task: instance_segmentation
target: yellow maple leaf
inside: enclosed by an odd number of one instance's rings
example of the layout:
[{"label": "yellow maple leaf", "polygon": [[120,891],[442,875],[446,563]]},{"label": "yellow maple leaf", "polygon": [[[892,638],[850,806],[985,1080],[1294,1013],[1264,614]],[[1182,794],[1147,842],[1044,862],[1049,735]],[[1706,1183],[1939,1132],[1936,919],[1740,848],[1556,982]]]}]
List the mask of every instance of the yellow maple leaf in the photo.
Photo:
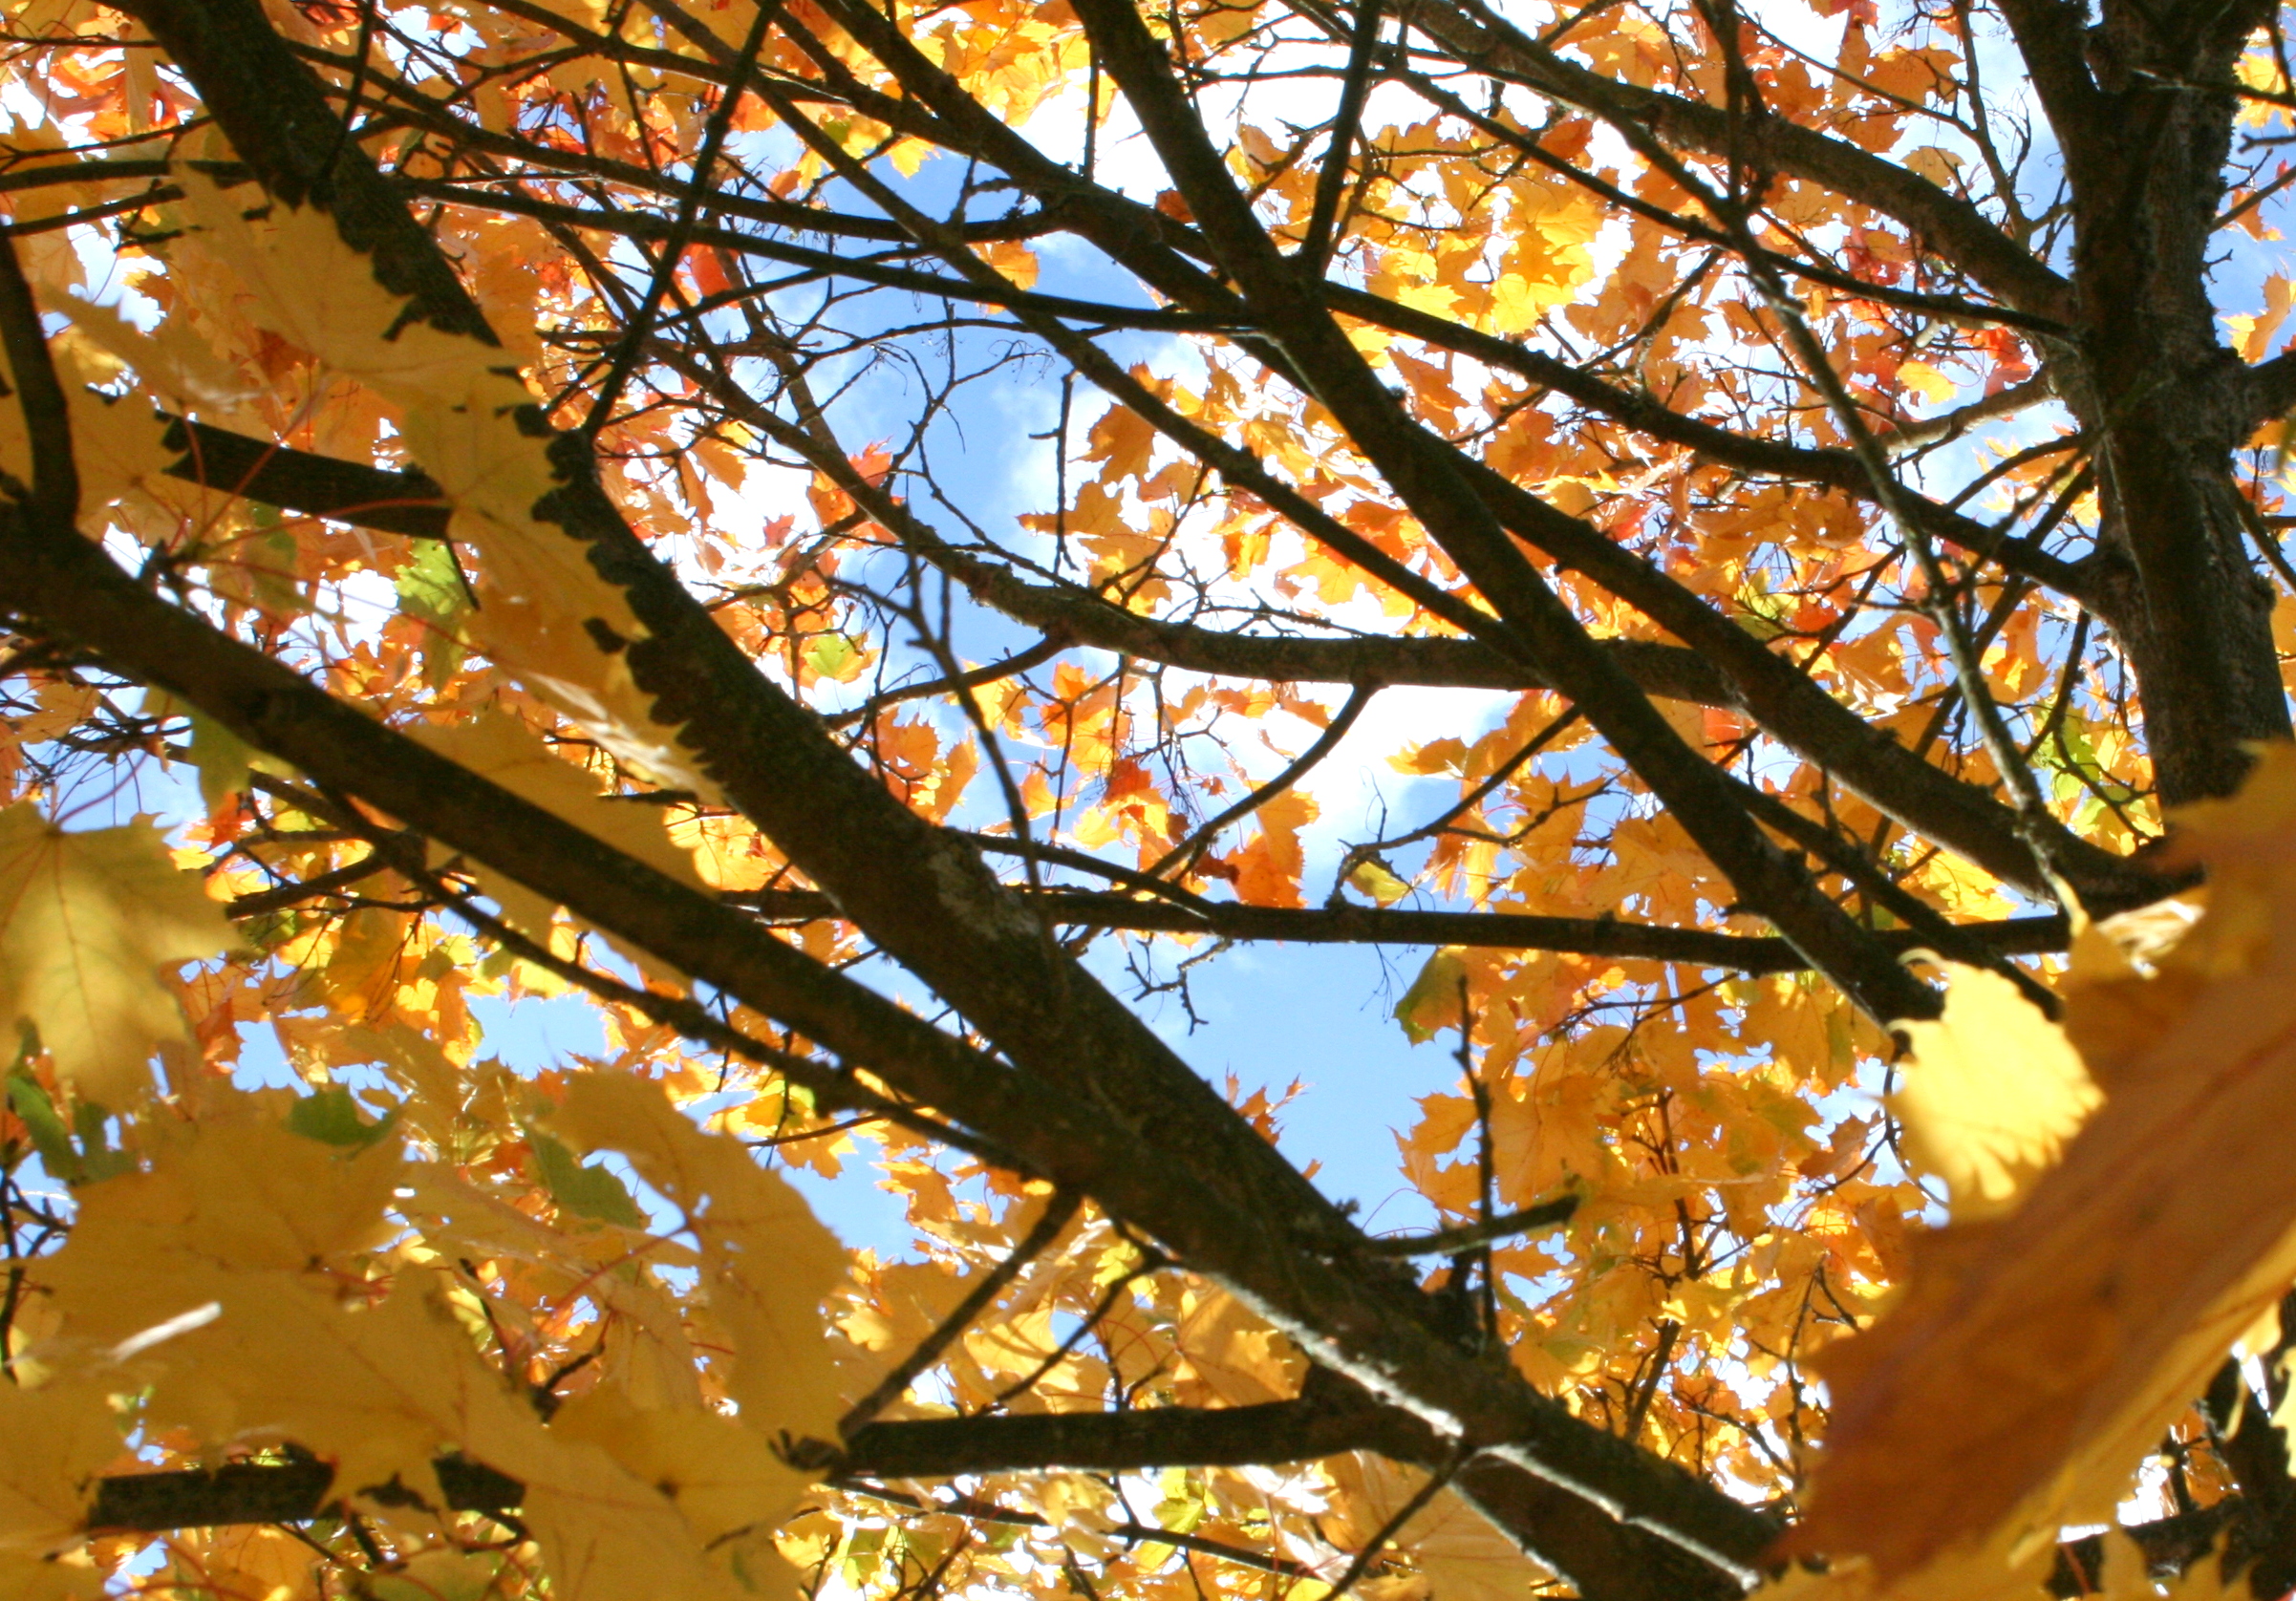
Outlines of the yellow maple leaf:
[{"label": "yellow maple leaf", "polygon": [[1190,1290],[1183,1298],[1182,1313],[1172,1339],[1180,1358],[1175,1370],[1179,1393],[1187,1404],[1244,1405],[1289,1398],[1298,1393],[1306,1363],[1295,1345],[1224,1290]]},{"label": "yellow maple leaf", "polygon": [[[319,1566],[314,1552],[296,1531],[284,1526],[228,1526],[205,1529],[180,1531],[172,1537],[179,1562],[200,1575],[214,1596],[231,1601],[302,1601],[312,1596],[313,1569]],[[466,1601],[479,1601],[474,1593]]]},{"label": "yellow maple leaf", "polygon": [[2073,1045],[2004,975],[1950,964],[1951,983],[1942,1018],[1899,1024],[1909,1036],[1914,1058],[1890,1107],[1903,1124],[1908,1154],[1917,1166],[1946,1181],[1956,1222],[1968,1222],[2007,1212],[2037,1175],[2055,1163],[2065,1144],[2101,1099]]},{"label": "yellow maple leaf", "polygon": [[82,1484],[122,1451],[122,1442],[103,1388],[84,1378],[53,1381],[33,1390],[16,1382],[0,1382],[0,1438],[9,1443],[0,1453],[0,1552],[45,1553],[71,1542],[85,1519]]},{"label": "yellow maple leaf", "polygon": [[1899,365],[1897,374],[1899,382],[1932,402],[1942,402],[1952,399],[1960,389],[1954,380],[1932,365],[1919,360],[1908,360]]},{"label": "yellow maple leaf", "polygon": [[[483,1357],[448,1301],[441,1274],[375,1253],[406,1226],[391,1214],[397,1193],[416,1175],[386,1142],[353,1156],[268,1122],[264,1100],[225,1090],[211,1094],[208,1120],[163,1132],[150,1169],[87,1187],[69,1245],[41,1265],[42,1286],[64,1311],[63,1346],[131,1363],[130,1377],[148,1394],[139,1418],[154,1429],[183,1428],[208,1446],[294,1443],[330,1461],[348,1494],[397,1481],[438,1504],[433,1459],[449,1448],[523,1483],[522,1512],[564,1601],[598,1601],[641,1594],[666,1601],[719,1601],[738,1592],[740,1570],[705,1548],[725,1535],[739,1487],[760,1491],[751,1516],[769,1526],[795,1498],[801,1475],[734,1449],[712,1423],[637,1421],[622,1428],[611,1451],[584,1425],[554,1433],[510,1381]],[[59,1486],[75,1494],[88,1474],[33,1457],[35,1476],[22,1491],[0,1475],[0,1517],[20,1529],[54,1529]],[[54,1451],[93,1455],[83,1428],[58,1429]],[[650,1456],[628,1441],[657,1441]]]},{"label": "yellow maple leaf", "polygon": [[0,811],[0,1018],[34,1024],[59,1071],[83,1098],[117,1108],[130,1104],[149,1086],[148,1059],[159,1041],[187,1037],[182,1010],[161,979],[161,971],[218,953],[229,944],[229,926],[194,876],[176,869],[159,830],[143,823],[99,830],[66,831],[27,802]]},{"label": "yellow maple leaf", "polygon": [[1410,893],[1412,886],[1377,861],[1365,861],[1358,865],[1349,875],[1349,883],[1371,897],[1381,907],[1391,907]]},{"label": "yellow maple leaf", "polygon": [[1460,947],[1444,947],[1431,953],[1415,979],[1395,1006],[1395,1015],[1413,1043],[1424,1043],[1443,1028],[1460,1026],[1467,971]]},{"label": "yellow maple leaf", "polygon": [[1151,424],[1128,408],[1114,404],[1094,423],[1089,436],[1091,447],[1084,459],[1106,462],[1104,477],[1108,482],[1144,475],[1157,436]]},{"label": "yellow maple leaf", "polygon": [[976,248],[985,261],[1003,274],[1019,289],[1033,288],[1039,276],[1039,264],[1036,252],[1023,243],[1013,241],[998,241]]},{"label": "yellow maple leaf", "polygon": [[148,331],[137,328],[110,307],[73,298],[64,308],[77,339],[134,371],[142,387],[175,404],[199,404],[225,408],[252,397],[255,392],[237,368],[217,355],[208,341],[192,328],[188,317],[166,317]]},{"label": "yellow maple leaf", "polygon": [[[701,1406],[641,1409],[617,1391],[600,1386],[566,1403],[552,1419],[552,1436],[595,1444],[641,1482],[654,1486],[672,1502],[702,1546],[716,1548],[746,1531],[768,1532],[798,1505],[812,1478],[777,1456],[769,1434]],[[759,1538],[749,1560],[779,1568],[780,1560],[768,1540]],[[752,1568],[753,1581],[764,1576]]]},{"label": "yellow maple leaf", "polygon": [[392,393],[453,403],[467,395],[504,357],[500,352],[406,317],[407,299],[385,288],[376,278],[371,258],[344,245],[331,217],[313,208],[275,204],[256,187],[226,189],[194,167],[176,173],[203,245],[228,266],[252,321],[347,375]]},{"label": "yellow maple leaf", "polygon": [[[1524,1553],[1513,1540],[1448,1489],[1437,1494],[1404,1523],[1392,1539],[1417,1570],[1417,1583],[1368,1592],[1394,1601],[1431,1595],[1437,1601],[1514,1601],[1549,1582],[1552,1575]],[[1343,1548],[1361,1549],[1425,1486],[1428,1476],[1423,1469],[1397,1463],[1365,1451],[1334,1458],[1325,1467],[1339,1492],[1329,1531]]]},{"label": "yellow maple leaf", "polygon": [[700,1245],[702,1291],[712,1313],[732,1339],[734,1356],[727,1388],[751,1426],[833,1441],[840,1410],[834,1363],[822,1338],[821,1298],[845,1275],[843,1249],[798,1192],[778,1176],[764,1171],[738,1140],[705,1133],[672,1104],[660,1085],[621,1074],[594,1073],[574,1077],[549,1126],[583,1154],[602,1148],[622,1152],[643,1179],[682,1209]]},{"label": "yellow maple leaf", "polygon": [[376,1575],[369,1581],[375,1601],[483,1601],[502,1592],[502,1558],[495,1553],[437,1548],[417,1555],[390,1572]]},{"label": "yellow maple leaf", "polygon": [[[147,403],[133,395],[121,399],[96,393],[89,386],[110,382],[118,375],[119,363],[101,349],[84,342],[74,328],[52,343],[52,357],[66,396],[82,511],[92,512],[120,499],[132,486],[160,477],[175,457],[161,448],[162,425]],[[0,468],[28,482],[32,476],[32,449],[20,406],[11,400],[0,402]],[[75,313],[97,313],[99,310],[67,298]]]},{"label": "yellow maple leaf", "polygon": [[508,1394],[448,1317],[428,1304],[417,1273],[376,1308],[349,1311],[366,1278],[358,1261],[394,1232],[386,1214],[404,1165],[386,1142],[354,1157],[252,1117],[248,1104],[229,1098],[221,1124],[197,1126],[166,1141],[152,1168],[88,1187],[69,1247],[42,1270],[75,1344],[150,1344],[154,1417],[187,1425],[207,1440],[291,1441],[336,1460],[347,1484],[431,1484],[429,1464],[473,1389]]},{"label": "yellow maple leaf", "polygon": [[[749,1552],[710,1551],[675,1500],[676,1479],[648,1480],[577,1427],[564,1436],[534,1421],[531,1412],[493,1412],[464,1436],[467,1453],[520,1479],[526,1488],[519,1515],[540,1547],[558,1601],[622,1601],[637,1595],[666,1601],[727,1601],[750,1586],[729,1582],[728,1565],[711,1560]],[[650,1460],[633,1455],[666,1475],[724,1473],[690,1457],[660,1453]],[[788,1508],[768,1498],[756,1507],[758,1518],[769,1526]]]},{"label": "yellow maple leaf", "polygon": [[1298,830],[1316,820],[1320,810],[1313,797],[1295,788],[1267,801],[1253,814],[1259,831],[1235,853],[1234,862],[1238,874],[1234,886],[1239,899],[1257,905],[1293,906],[1299,905],[1299,879],[1304,860]]},{"label": "yellow maple leaf", "polygon": [[59,1560],[32,1558],[0,1548],[0,1591],[14,1601],[98,1601],[111,1593],[104,1572],[90,1562],[85,1552],[74,1552]]}]

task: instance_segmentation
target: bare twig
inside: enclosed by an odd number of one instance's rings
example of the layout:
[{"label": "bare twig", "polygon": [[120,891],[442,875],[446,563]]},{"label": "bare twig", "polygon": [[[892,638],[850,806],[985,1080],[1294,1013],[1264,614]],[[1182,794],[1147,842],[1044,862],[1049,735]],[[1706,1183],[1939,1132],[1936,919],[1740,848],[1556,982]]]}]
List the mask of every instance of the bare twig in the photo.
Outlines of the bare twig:
[{"label": "bare twig", "polygon": [[839,1420],[840,1434],[849,1440],[906,1391],[1035,1258],[1047,1249],[1077,1214],[1084,1197],[1071,1190],[1056,1190],[1027,1235],[977,1283],[933,1331]]}]

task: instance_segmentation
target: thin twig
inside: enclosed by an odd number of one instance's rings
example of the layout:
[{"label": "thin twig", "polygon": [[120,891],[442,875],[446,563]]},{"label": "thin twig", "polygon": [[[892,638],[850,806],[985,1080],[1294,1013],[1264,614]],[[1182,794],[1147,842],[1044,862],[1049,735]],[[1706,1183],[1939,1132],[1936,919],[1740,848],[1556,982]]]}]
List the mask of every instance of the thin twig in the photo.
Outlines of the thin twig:
[{"label": "thin twig", "polygon": [[1075,1190],[1055,1190],[1039,1220],[1012,1252],[996,1265],[933,1331],[839,1420],[840,1435],[848,1440],[901,1396],[920,1374],[924,1373],[1030,1262],[1047,1249],[1075,1216],[1084,1199]]},{"label": "thin twig", "polygon": [[1110,1285],[1084,1320],[1033,1369],[993,1398],[990,1410],[1001,1407],[1015,1398],[1030,1391],[1090,1334],[1118,1300],[1135,1282],[1171,1265],[1163,1254],[1149,1249],[1141,1264]]},{"label": "thin twig", "polygon": [[1311,217],[1298,254],[1304,278],[1320,280],[1330,254],[1341,195],[1346,183],[1349,158],[1357,142],[1382,17],[1381,0],[1361,0],[1342,89],[1322,167],[1318,174]]},{"label": "thin twig", "polygon": [[694,233],[703,196],[711,191],[710,176],[745,92],[743,86],[755,69],[767,32],[780,11],[780,0],[765,0],[758,8],[742,48],[739,69],[733,73],[707,127],[701,147],[692,164],[690,181],[680,202],[676,220],[664,242],[646,293],[633,312],[582,431],[593,437],[605,424],[642,354],[657,313]]},{"label": "thin twig", "polygon": [[1441,833],[1496,790],[1555,739],[1577,722],[1580,712],[1575,706],[1556,716],[1459,800],[1429,822],[1400,836],[1349,846],[1335,873],[1332,891],[1324,904],[1328,907],[1346,905],[1341,892],[1359,866],[1375,859],[1378,854],[1401,848]]},{"label": "thin twig", "polygon": [[1430,1475],[1426,1484],[1387,1519],[1372,1538],[1360,1549],[1346,1570],[1329,1591],[1324,1601],[1340,1601],[1371,1567],[1386,1545],[1398,1535],[1404,1526],[1442,1491],[1473,1453],[1463,1445],[1442,1468]]},{"label": "thin twig", "polygon": [[1351,688],[1350,695],[1317,740],[1300,756],[1266,784],[1255,790],[1216,815],[1146,870],[1149,878],[1161,878],[1177,865],[1183,872],[1194,863],[1222,830],[1282,795],[1327,758],[1347,734],[1382,686],[1376,683],[1363,683]]},{"label": "thin twig", "polygon": [[1456,1253],[1565,1222],[1575,1214],[1580,1198],[1573,1193],[1481,1221],[1426,1233],[1370,1240],[1355,1248],[1365,1255],[1405,1257]]}]

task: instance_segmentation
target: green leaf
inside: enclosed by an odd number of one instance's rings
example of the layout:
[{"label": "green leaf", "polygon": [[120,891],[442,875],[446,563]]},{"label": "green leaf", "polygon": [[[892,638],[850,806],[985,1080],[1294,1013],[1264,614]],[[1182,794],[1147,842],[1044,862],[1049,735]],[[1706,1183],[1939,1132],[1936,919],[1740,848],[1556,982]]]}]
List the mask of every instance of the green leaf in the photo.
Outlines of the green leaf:
[{"label": "green leaf", "polygon": [[76,1169],[79,1158],[72,1145],[70,1133],[45,1090],[29,1076],[11,1075],[7,1085],[10,1107],[26,1126],[33,1145],[51,1173],[66,1183],[73,1182],[71,1169]]},{"label": "green leaf", "polygon": [[220,809],[228,798],[248,788],[251,753],[246,743],[228,729],[195,710],[185,708],[190,723],[190,760],[198,771],[201,795],[211,813]]},{"label": "green leaf", "polygon": [[1467,971],[1458,948],[1443,948],[1432,954],[1395,1008],[1395,1015],[1413,1044],[1425,1042],[1442,1028],[1458,1025],[1462,1014],[1461,987]]},{"label": "green leaf", "polygon": [[1736,620],[1749,632],[1764,640],[1774,638],[1785,632],[1786,603],[1770,592],[1768,575],[1758,568],[1747,573],[1735,598],[1740,613]]},{"label": "green leaf", "polygon": [[464,652],[459,638],[459,623],[470,608],[470,596],[450,544],[443,541],[426,541],[419,544],[413,558],[400,570],[394,582],[402,614],[430,624],[434,631],[422,652],[422,675],[431,688],[440,687],[461,666]]},{"label": "green leaf", "polygon": [[44,1088],[26,1072],[11,1073],[6,1086],[9,1105],[25,1126],[47,1172],[58,1181],[75,1187],[101,1182],[134,1166],[131,1155],[108,1148],[106,1109],[83,1100],[75,1107],[77,1142]]},{"label": "green leaf", "polygon": [[347,1089],[333,1084],[296,1101],[288,1115],[287,1125],[291,1132],[329,1144],[355,1151],[371,1147],[394,1131],[399,1115],[396,1109],[378,1121],[369,1121]]},{"label": "green leaf", "polygon": [[1408,894],[1411,886],[1383,864],[1375,861],[1364,861],[1357,865],[1349,875],[1349,883],[1384,907],[1392,906]]},{"label": "green leaf", "polygon": [[838,633],[827,633],[818,637],[805,652],[805,658],[818,673],[836,681],[845,681],[854,671],[860,659],[860,652],[848,637]]},{"label": "green leaf", "polygon": [[884,1559],[890,1534],[897,1539],[898,1531],[879,1526],[865,1526],[850,1533],[842,1554],[841,1570],[848,1584],[856,1588],[864,1587],[874,1577]]},{"label": "green leaf", "polygon": [[578,1215],[634,1228],[646,1227],[646,1221],[619,1176],[601,1166],[583,1166],[564,1143],[547,1135],[530,1131],[528,1142],[544,1183],[559,1205]]},{"label": "green leaf", "polygon": [[452,623],[468,608],[468,595],[449,544],[442,541],[425,541],[418,544],[413,557],[401,568],[394,582],[403,613],[443,626]]},{"label": "green leaf", "polygon": [[296,575],[300,550],[292,530],[277,526],[258,539],[242,543],[241,556],[252,579],[256,599],[267,608],[283,612],[298,612],[308,608],[306,594]]}]

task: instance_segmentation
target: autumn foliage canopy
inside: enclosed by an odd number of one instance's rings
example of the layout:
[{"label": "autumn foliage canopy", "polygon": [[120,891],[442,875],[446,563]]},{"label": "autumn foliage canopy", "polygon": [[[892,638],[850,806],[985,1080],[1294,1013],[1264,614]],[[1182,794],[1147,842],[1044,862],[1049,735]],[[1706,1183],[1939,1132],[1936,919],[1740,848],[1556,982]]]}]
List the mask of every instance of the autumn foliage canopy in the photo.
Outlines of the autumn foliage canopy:
[{"label": "autumn foliage canopy", "polygon": [[[2284,662],[2296,648],[2284,218],[2296,83],[2261,0],[7,0],[0,47],[0,1596],[227,1601],[931,1601],[961,1593],[1106,1601],[1677,1601],[2281,1596],[2296,1588],[2296,1492],[2285,1441],[2296,1249],[2296,776]],[[1282,1129],[1288,1085],[1344,1098],[1361,1062],[1193,1060],[1196,1004],[1261,949],[1335,961],[1383,950],[1359,1020],[1428,1074],[1388,1172],[1324,1172]],[[881,1186],[909,1245],[842,1243],[814,1208]],[[1256,1009],[1328,1005],[1265,983]]]}]

